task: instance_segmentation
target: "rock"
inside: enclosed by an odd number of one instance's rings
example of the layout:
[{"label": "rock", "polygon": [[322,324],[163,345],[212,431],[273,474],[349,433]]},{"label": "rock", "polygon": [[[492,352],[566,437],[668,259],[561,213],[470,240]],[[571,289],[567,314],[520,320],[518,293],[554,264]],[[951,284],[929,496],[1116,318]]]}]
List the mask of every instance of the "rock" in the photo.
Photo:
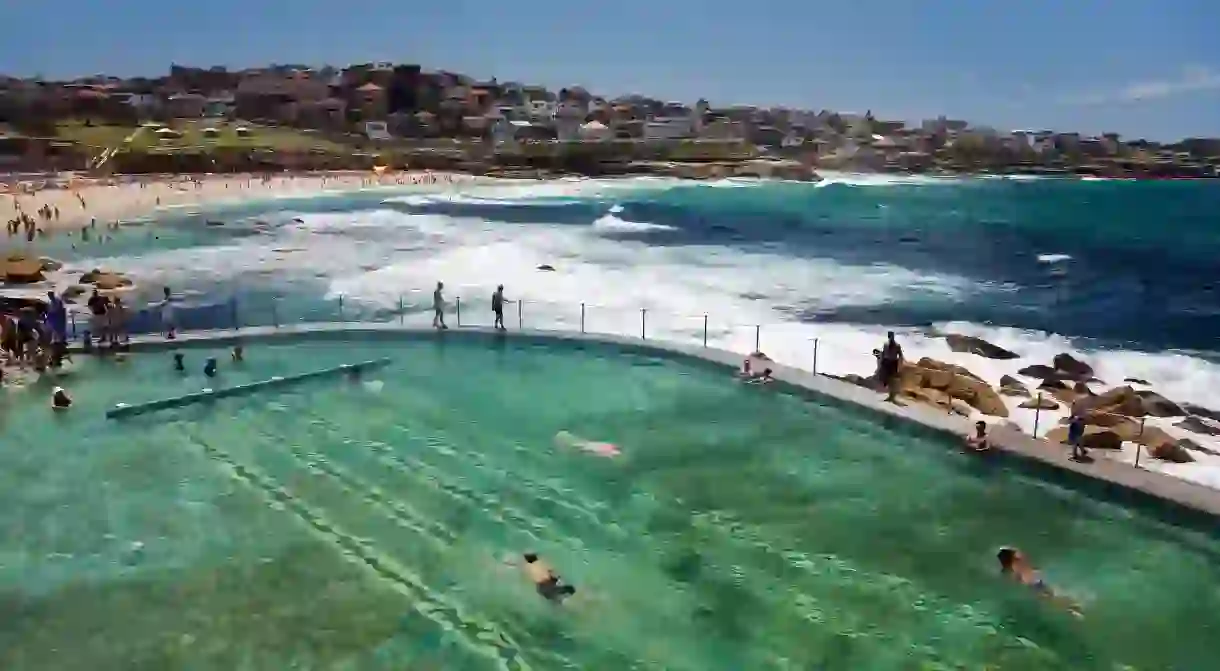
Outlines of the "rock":
[{"label": "rock", "polygon": [[54,272],[62,269],[64,264],[61,262],[55,259],[47,257],[41,257],[39,260],[42,266],[43,272]]},{"label": "rock", "polygon": [[999,383],[1000,387],[1026,388],[1024,384],[1016,378],[1005,374],[1000,379]]},{"label": "rock", "polygon": [[[1127,427],[1121,433],[1133,436],[1138,432],[1139,422],[1123,415],[1112,414],[1102,410],[1093,410],[1091,411],[1081,412],[1081,419],[1088,425],[1111,428]],[[1059,421],[1064,424],[1068,423],[1070,418],[1065,417]]]},{"label": "rock", "polygon": [[1202,446],[1187,438],[1182,438],[1177,441],[1178,445],[1187,449],[1215,456],[1220,456],[1220,451],[1218,451]]},{"label": "rock", "polygon": [[1135,384],[1145,385],[1146,386],[1150,384],[1149,382],[1140,378],[1132,378],[1124,378],[1124,382]]},{"label": "rock", "polygon": [[[1121,449],[1123,440],[1119,434],[1105,428],[1092,426],[1085,426],[1085,434],[1080,442],[1083,447],[1094,449],[1111,449],[1116,450]],[[1045,436],[1046,441],[1058,443],[1067,443],[1068,427],[1061,426],[1048,431]]]},{"label": "rock", "polygon": [[105,291],[117,289],[123,287],[130,286],[133,284],[131,280],[117,273],[102,273],[94,276],[93,281],[94,287],[100,290]]},{"label": "rock", "polygon": [[1001,396],[985,382],[963,375],[954,375],[952,382],[946,392],[954,398],[964,401],[984,414],[999,417],[1008,417],[1010,413]]},{"label": "rock", "polygon": [[92,284],[95,277],[103,272],[99,269],[95,268],[87,272],[82,275],[78,282],[82,284]]},{"label": "rock", "polygon": [[899,388],[902,394],[917,401],[948,410],[953,409],[952,399],[963,401],[984,414],[1007,418],[1009,410],[997,392],[967,369],[925,357],[916,364],[904,364],[899,373]]},{"label": "rock", "polygon": [[1018,406],[1019,408],[1030,409],[1054,410],[1059,408],[1059,404],[1051,400],[1041,396],[1037,398],[1032,398],[1022,403]]},{"label": "rock", "polygon": [[1086,397],[1072,389],[1065,387],[1060,387],[1044,390],[1047,394],[1070,407],[1074,407],[1080,399]]},{"label": "rock", "polygon": [[1205,407],[1189,403],[1184,403],[1181,407],[1189,413],[1189,414],[1196,415],[1220,422],[1220,411],[1209,409]]},{"label": "rock", "polygon": [[69,302],[89,292],[87,288],[78,284],[70,286],[62,292],[62,299]]},{"label": "rock", "polygon": [[1102,409],[1110,413],[1134,417],[1143,416],[1144,412],[1143,401],[1130,386],[1122,386],[1113,388],[1097,395],[1082,397],[1074,407],[1074,411],[1082,413],[1092,410]]},{"label": "rock", "polygon": [[1220,435],[1220,425],[1196,416],[1190,416],[1174,425],[1174,426],[1198,434],[1214,436]]},{"label": "rock", "polygon": [[1135,393],[1141,400],[1144,411],[1147,415],[1158,417],[1171,417],[1182,416],[1187,414],[1179,405],[1155,392],[1147,390],[1142,390]]},{"label": "rock", "polygon": [[1055,356],[1052,363],[1055,369],[1062,372],[1067,377],[1074,380],[1086,380],[1093,377],[1094,372],[1090,365],[1081,361],[1066,353],[1062,353]]},{"label": "rock", "polygon": [[1024,397],[1029,398],[1031,394],[1028,389],[1023,386],[1001,386],[998,391],[1003,395],[1017,397]]},{"label": "rock", "polygon": [[11,255],[9,258],[0,261],[0,276],[6,282],[16,284],[28,284],[40,282],[45,280],[43,265],[40,260]]},{"label": "rock", "polygon": [[1039,364],[1023,367],[1017,371],[1018,375],[1044,380],[1051,379],[1059,380],[1063,377],[1061,372],[1052,367]]},{"label": "rock", "polygon": [[1074,392],[1081,396],[1096,396],[1095,392],[1087,386],[1087,384],[1083,382],[1077,382],[1072,388]]},{"label": "rock", "polygon": [[1196,460],[1190,453],[1187,448],[1177,442],[1162,444],[1150,449],[1150,453],[1154,458],[1175,463],[1190,463]]},{"label": "rock", "polygon": [[544,271],[552,271],[550,272],[556,271],[554,267],[548,264],[542,264],[537,266],[537,270]]},{"label": "rock", "polygon": [[1020,358],[1017,354],[979,338],[957,334],[946,334],[944,337],[951,350],[955,352],[971,353],[988,359],[1005,360]]},{"label": "rock", "polygon": [[982,378],[970,371],[964,367],[936,360],[929,357],[924,357],[919,360],[917,365],[923,368],[948,371],[958,375],[963,375],[982,382]]}]

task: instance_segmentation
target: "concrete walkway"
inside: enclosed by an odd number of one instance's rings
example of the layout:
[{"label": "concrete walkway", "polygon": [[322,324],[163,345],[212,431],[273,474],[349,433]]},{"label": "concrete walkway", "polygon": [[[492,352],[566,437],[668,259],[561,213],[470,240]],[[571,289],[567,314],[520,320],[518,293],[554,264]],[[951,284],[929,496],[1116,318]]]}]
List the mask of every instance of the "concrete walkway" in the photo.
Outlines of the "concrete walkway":
[{"label": "concrete walkway", "polygon": [[[726,373],[739,368],[744,355],[714,348],[665,341],[563,331],[515,330],[500,332],[484,327],[455,327],[441,333],[427,326],[395,323],[342,322],[338,323],[310,323],[285,326],[183,332],[172,342],[159,335],[136,336],[131,339],[132,350],[162,350],[195,346],[222,346],[240,342],[244,344],[282,340],[321,339],[340,340],[353,337],[385,337],[397,339],[480,338],[489,339],[503,337],[539,342],[577,342],[600,343],[628,351],[709,362],[727,368]],[[1191,482],[1103,458],[1087,465],[1071,461],[1068,447],[1036,439],[1008,427],[996,426],[989,431],[991,444],[1004,455],[1015,455],[1037,465],[1050,467],[1048,477],[1062,476],[1076,486],[1100,485],[1102,495],[1135,504],[1168,504],[1171,521],[1177,513],[1205,513],[1204,526],[1220,532],[1220,492]],[[880,394],[846,382],[781,365],[771,365],[780,387],[876,413],[880,421],[898,421],[924,428],[959,443],[971,428],[971,420],[938,412],[919,403],[901,406],[885,402]]]}]

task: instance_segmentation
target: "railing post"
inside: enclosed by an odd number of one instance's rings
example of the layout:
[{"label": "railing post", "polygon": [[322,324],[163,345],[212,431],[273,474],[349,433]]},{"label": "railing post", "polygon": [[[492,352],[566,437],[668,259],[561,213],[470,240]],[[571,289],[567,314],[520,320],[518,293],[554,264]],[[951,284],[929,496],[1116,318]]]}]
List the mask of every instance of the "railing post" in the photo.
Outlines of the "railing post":
[{"label": "railing post", "polygon": [[581,303],[580,322],[580,331],[582,335],[585,334],[585,318],[586,306],[584,302]]},{"label": "railing post", "polygon": [[399,308],[400,326],[405,322],[405,314],[404,301],[402,296],[400,293],[398,304],[399,302]]},{"label": "railing post", "polygon": [[814,338],[813,357],[813,364],[812,371],[814,375],[817,375],[818,352],[819,346],[819,338]]},{"label": "railing post", "polygon": [[461,328],[461,300],[459,295],[455,299],[455,311],[456,325]]},{"label": "railing post", "polygon": [[1040,420],[1040,415],[1043,397],[1043,393],[1039,392],[1037,398],[1035,409],[1035,420],[1032,434],[1034,438],[1038,438],[1038,431]]},{"label": "railing post", "polygon": [[647,309],[642,307],[641,312],[641,340],[646,339],[646,317]]},{"label": "railing post", "polygon": [[339,295],[338,300],[338,317],[340,322],[344,321],[343,295]]},{"label": "railing post", "polygon": [[518,313],[518,329],[521,330],[523,329],[523,299],[517,299]]},{"label": "railing post", "polygon": [[1139,434],[1137,437],[1137,450],[1134,466],[1139,467],[1142,444],[1138,441],[1142,439],[1144,431],[1146,419],[1146,415],[1141,417]]},{"label": "railing post", "polygon": [[708,315],[704,313],[703,318],[703,347],[707,348],[708,342]]},{"label": "railing post", "polygon": [[761,325],[756,325],[755,343],[754,352],[761,352],[760,343],[760,339]]}]

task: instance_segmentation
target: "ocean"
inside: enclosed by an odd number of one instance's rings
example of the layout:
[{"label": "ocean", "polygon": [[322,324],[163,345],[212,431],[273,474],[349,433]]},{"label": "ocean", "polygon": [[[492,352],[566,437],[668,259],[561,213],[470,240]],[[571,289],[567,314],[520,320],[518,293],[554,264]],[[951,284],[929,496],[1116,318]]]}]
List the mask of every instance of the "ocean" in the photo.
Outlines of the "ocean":
[{"label": "ocean", "polygon": [[[959,362],[994,384],[1001,375],[1067,351],[1090,362],[1107,387],[1137,377],[1173,400],[1219,407],[1220,367],[1216,344],[1220,321],[1220,184],[1205,182],[922,177],[832,174],[818,184],[741,180],[690,182],[656,178],[507,181],[459,186],[443,193],[404,188],[249,204],[203,213],[180,210],[164,215],[158,225],[124,231],[100,256],[96,249],[73,262],[131,272],[143,283],[180,287],[199,303],[217,303],[234,294],[266,324],[270,295],[280,296],[275,320],[325,317],[342,305],[345,318],[392,317],[405,293],[407,307],[425,308],[435,282],[444,280],[449,301],[462,297],[464,323],[490,323],[489,296],[502,283],[509,299],[522,299],[522,325],[539,328],[579,328],[635,335],[672,339],[701,339],[706,322],[709,342],[745,352],[757,345],[779,362],[810,369],[816,353],[818,372],[867,374],[886,330],[896,330],[909,358],[927,356]],[[936,332],[957,332],[984,338],[1022,355],[1017,361],[993,361],[951,352]],[[1220,488],[1220,460],[1158,467]],[[1014,408],[1013,421],[1029,430],[1054,419]],[[225,226],[201,226],[220,216]]]}]

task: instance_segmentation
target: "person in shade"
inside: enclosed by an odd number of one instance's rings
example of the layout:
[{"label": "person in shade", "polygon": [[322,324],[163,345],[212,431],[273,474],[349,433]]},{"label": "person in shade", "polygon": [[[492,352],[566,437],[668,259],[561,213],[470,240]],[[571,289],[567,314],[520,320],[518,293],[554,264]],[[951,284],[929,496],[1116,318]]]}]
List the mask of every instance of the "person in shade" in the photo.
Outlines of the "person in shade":
[{"label": "person in shade", "polygon": [[217,358],[211,357],[206,360],[203,372],[208,377],[214,377],[217,373]]},{"label": "person in shade", "polygon": [[1031,589],[1038,595],[1059,605],[1078,617],[1082,617],[1081,607],[1073,600],[1057,593],[1044,580],[1021,550],[1015,547],[1003,547],[997,553],[997,559],[1001,568],[1001,574]]},{"label": "person in shade", "polygon": [[503,312],[505,299],[504,294],[504,287],[501,283],[497,288],[492,297],[492,308],[494,316],[494,328],[500,330],[505,330]]}]

